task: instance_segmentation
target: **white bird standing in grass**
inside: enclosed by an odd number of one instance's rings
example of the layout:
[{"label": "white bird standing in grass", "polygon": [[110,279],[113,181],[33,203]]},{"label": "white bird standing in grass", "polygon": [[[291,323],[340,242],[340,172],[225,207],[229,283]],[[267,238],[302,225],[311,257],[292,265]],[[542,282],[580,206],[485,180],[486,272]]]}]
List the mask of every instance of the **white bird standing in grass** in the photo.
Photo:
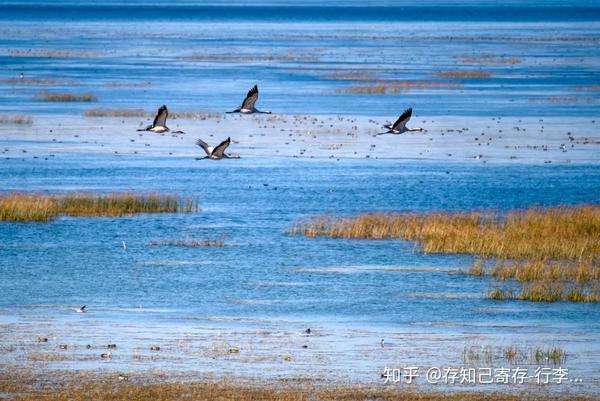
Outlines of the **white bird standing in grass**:
[{"label": "white bird standing in grass", "polygon": [[423,128],[407,128],[406,125],[410,119],[412,115],[412,108],[408,108],[402,113],[398,119],[394,124],[388,124],[383,126],[389,130],[386,132],[376,134],[378,135],[389,134],[393,134],[397,135],[406,132],[423,131]]},{"label": "white bird standing in grass", "polygon": [[[162,105],[158,110],[152,124],[142,129],[138,129],[138,131],[149,131],[157,133],[161,133],[170,132],[170,129],[167,127],[166,122],[168,115],[168,110],[166,105]],[[185,133],[182,131],[174,131],[171,133]]]},{"label": "white bird standing in grass", "polygon": [[206,143],[200,139],[196,140],[196,144],[204,150],[207,156],[200,158],[195,158],[198,160],[206,159],[219,160],[225,158],[230,159],[234,159],[241,158],[237,155],[229,155],[225,154],[225,149],[229,146],[231,141],[229,137],[228,138],[215,147],[211,147]]},{"label": "white bird standing in grass", "polygon": [[245,114],[260,113],[271,114],[271,111],[269,110],[262,111],[255,108],[255,104],[258,98],[259,94],[257,84],[254,87],[250,89],[240,107],[232,111],[226,113],[240,113]]}]

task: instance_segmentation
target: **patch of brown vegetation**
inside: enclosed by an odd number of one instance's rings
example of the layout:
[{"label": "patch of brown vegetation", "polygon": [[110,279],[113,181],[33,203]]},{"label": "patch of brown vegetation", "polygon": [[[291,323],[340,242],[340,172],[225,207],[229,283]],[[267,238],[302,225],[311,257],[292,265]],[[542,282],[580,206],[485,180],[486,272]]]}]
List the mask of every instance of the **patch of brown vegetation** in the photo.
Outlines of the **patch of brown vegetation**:
[{"label": "patch of brown vegetation", "polygon": [[535,208],[510,212],[504,216],[491,212],[451,213],[431,213],[425,214],[403,213],[369,213],[347,218],[317,217],[306,222],[297,224],[291,228],[290,233],[305,235],[310,237],[323,236],[356,239],[378,239],[395,238],[419,241],[423,252],[430,253],[467,253],[488,257],[538,259],[564,259],[577,260],[583,258],[597,256],[600,252],[600,205],[582,205],[571,207]]},{"label": "patch of brown vegetation", "polygon": [[89,93],[76,94],[70,93],[58,93],[46,92],[42,92],[37,95],[38,100],[49,102],[90,102],[98,100],[93,94]]},{"label": "patch of brown vegetation", "polygon": [[59,79],[47,78],[10,78],[8,79],[0,80],[1,84],[2,83],[13,85],[55,85],[69,83],[73,83],[72,81],[68,81]]},{"label": "patch of brown vegetation", "polygon": [[55,50],[12,50],[9,54],[13,57],[24,57],[47,58],[95,58],[99,55],[96,53],[77,51]]},{"label": "patch of brown vegetation", "polygon": [[510,57],[500,57],[492,55],[481,55],[479,56],[465,56],[461,58],[461,61],[466,64],[508,64],[512,65],[519,64],[523,61],[521,59]]},{"label": "patch of brown vegetation", "polygon": [[573,87],[574,90],[579,91],[600,91],[600,85],[585,85],[583,86],[577,86]]},{"label": "patch of brown vegetation", "polygon": [[583,283],[587,283],[600,280],[600,266],[594,266],[590,260],[581,260],[576,262],[562,261],[563,262],[553,261],[534,260],[521,262],[517,261],[509,263],[499,263],[495,265],[489,273],[494,278],[504,281],[512,279],[522,282],[543,281],[561,281]]},{"label": "patch of brown vegetation", "polygon": [[491,290],[488,295],[490,299],[499,300],[521,300],[537,302],[555,302],[559,301],[578,302],[600,302],[600,288],[597,284],[590,288],[582,285],[573,285],[572,283],[556,282],[545,280],[540,281],[535,281],[525,284],[519,292],[510,289],[497,287]]},{"label": "patch of brown vegetation", "polygon": [[414,89],[445,89],[461,87],[462,84],[454,82],[430,81],[377,81],[375,82],[362,83],[353,85],[348,88],[340,89],[336,90],[336,93],[355,94],[372,94],[383,95],[405,93]]},{"label": "patch of brown vegetation", "polygon": [[288,55],[284,54],[276,55],[254,55],[246,54],[248,55],[232,54],[195,54],[188,56],[180,57],[181,60],[216,62],[234,62],[238,63],[245,62],[251,63],[260,62],[280,61],[287,62],[315,62],[319,60],[317,57],[305,55]]},{"label": "patch of brown vegetation", "polygon": [[21,194],[9,194],[0,196],[0,221],[27,222],[44,222],[56,219],[62,215],[75,216],[114,217],[144,213],[160,213],[193,212],[198,210],[197,202],[190,198],[182,198],[172,195],[152,194],[144,195],[129,193],[116,193],[103,195],[87,194],[73,194],[61,196]]},{"label": "patch of brown vegetation", "polygon": [[88,109],[84,111],[83,115],[87,117],[145,117],[147,114],[143,110],[129,109],[111,109],[96,108],[92,109]]},{"label": "patch of brown vegetation", "polygon": [[31,117],[23,115],[0,115],[0,124],[13,125],[29,125],[33,123],[33,119]]},{"label": "patch of brown vegetation", "polygon": [[221,114],[216,112],[204,112],[198,111],[200,112],[190,111],[184,111],[182,112],[169,112],[169,117],[172,119],[195,119],[200,120],[213,119],[217,119],[221,118]]},{"label": "patch of brown vegetation", "polygon": [[442,72],[434,74],[435,77],[444,78],[472,78],[476,79],[491,78],[492,74],[488,72],[476,71],[469,71],[471,72],[463,71],[456,71],[452,72]]}]

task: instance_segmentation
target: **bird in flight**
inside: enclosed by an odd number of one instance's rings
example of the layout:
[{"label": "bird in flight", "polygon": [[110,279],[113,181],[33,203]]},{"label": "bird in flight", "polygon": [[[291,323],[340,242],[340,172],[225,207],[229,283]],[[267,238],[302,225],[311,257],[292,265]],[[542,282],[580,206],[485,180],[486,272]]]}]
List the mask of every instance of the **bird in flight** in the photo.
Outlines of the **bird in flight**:
[{"label": "bird in flight", "polygon": [[228,113],[240,113],[245,114],[260,113],[271,114],[271,111],[268,110],[262,111],[255,108],[255,104],[258,98],[259,94],[257,85],[254,85],[254,87],[250,89],[240,107]]},{"label": "bird in flight", "polygon": [[402,113],[395,123],[391,124],[384,125],[384,128],[387,128],[389,130],[387,132],[379,133],[376,135],[391,134],[396,134],[396,135],[404,133],[404,132],[423,131],[423,128],[407,128],[406,125],[410,119],[412,115],[412,108],[408,108]]},{"label": "bird in flight", "polygon": [[[142,129],[138,129],[138,131],[149,131],[157,133],[161,133],[170,132],[170,129],[167,127],[166,122],[168,115],[168,110],[166,105],[162,105],[158,110],[152,124]],[[185,133],[182,131],[174,131],[171,133]]]},{"label": "bird in flight", "polygon": [[230,144],[231,141],[229,137],[228,138],[215,147],[211,147],[206,143],[200,139],[196,140],[196,144],[204,150],[207,156],[201,158],[197,158],[197,160],[206,159],[219,160],[224,158],[229,159],[234,159],[241,158],[237,155],[229,155],[224,152]]}]

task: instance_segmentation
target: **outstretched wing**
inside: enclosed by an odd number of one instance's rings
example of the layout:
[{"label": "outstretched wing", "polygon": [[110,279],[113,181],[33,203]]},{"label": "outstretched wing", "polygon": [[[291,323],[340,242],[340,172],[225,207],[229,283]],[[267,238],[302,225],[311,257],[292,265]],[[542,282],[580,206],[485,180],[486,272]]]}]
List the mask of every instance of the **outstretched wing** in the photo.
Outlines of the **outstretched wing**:
[{"label": "outstretched wing", "polygon": [[242,109],[253,109],[258,98],[259,93],[258,92],[258,88],[256,84],[254,87],[250,89],[248,93],[241,106]]},{"label": "outstretched wing", "polygon": [[199,138],[196,142],[196,144],[202,148],[208,156],[211,156],[211,150],[208,145],[207,143],[200,139]]},{"label": "outstretched wing", "polygon": [[412,108],[408,108],[402,113],[396,122],[392,125],[391,129],[396,131],[400,131],[404,129],[406,124],[410,119],[412,114]]},{"label": "outstretched wing", "polygon": [[153,127],[162,126],[162,127],[166,127],[166,122],[168,115],[168,111],[166,105],[164,105],[159,108],[156,116],[153,122]]},{"label": "outstretched wing", "polygon": [[226,149],[230,144],[230,139],[228,136],[228,138],[215,147],[212,153],[213,156],[218,157],[222,157]]}]

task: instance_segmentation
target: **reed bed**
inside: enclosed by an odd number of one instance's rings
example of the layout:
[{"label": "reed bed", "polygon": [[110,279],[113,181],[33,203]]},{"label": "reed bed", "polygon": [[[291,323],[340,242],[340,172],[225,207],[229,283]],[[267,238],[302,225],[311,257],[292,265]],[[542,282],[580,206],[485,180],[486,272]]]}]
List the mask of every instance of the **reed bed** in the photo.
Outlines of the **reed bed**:
[{"label": "reed bed", "polygon": [[492,289],[488,294],[489,298],[495,300],[520,300],[538,302],[559,302],[557,301],[591,303],[600,302],[600,288],[597,283],[591,286],[577,285],[572,283],[558,282],[554,282],[546,280],[525,283],[520,291],[512,289],[497,287]]},{"label": "reed bed", "polygon": [[475,71],[454,71],[452,72],[442,72],[434,74],[435,77],[444,78],[467,78],[480,79],[489,78],[493,75],[489,72]]},{"label": "reed bed", "polygon": [[47,102],[92,102],[97,100],[96,96],[90,93],[75,94],[73,93],[58,93],[46,92],[42,92],[37,95],[37,97],[39,100]]},{"label": "reed bed", "polygon": [[18,372],[4,371],[0,376],[0,393],[11,399],[22,401],[42,400],[47,401],[140,401],[144,400],[163,401],[189,400],[200,401],[226,400],[247,401],[254,400],[287,401],[364,401],[368,400],[389,401],[531,401],[537,400],[552,401],[596,401],[600,399],[597,395],[574,395],[570,393],[527,392],[522,390],[515,394],[505,390],[501,392],[487,392],[470,391],[458,392],[423,390],[401,386],[317,385],[308,379],[284,380],[273,382],[254,382],[238,384],[230,381],[168,381],[165,374],[155,374],[149,378],[140,377],[140,372],[129,374],[120,373],[99,375],[82,372],[46,375],[40,375],[36,372]]},{"label": "reed bed", "polygon": [[448,89],[461,87],[462,85],[456,82],[430,81],[374,81],[376,82],[359,83],[343,89],[336,90],[336,93],[352,94],[372,94],[383,95],[405,93],[411,90],[418,89]]},{"label": "reed bed", "polygon": [[114,217],[146,213],[162,213],[193,212],[198,210],[197,202],[191,198],[183,198],[173,195],[151,194],[143,195],[131,193],[118,193],[101,195],[95,194],[85,194],[81,193],[61,196],[43,195],[11,194],[0,196],[0,221],[27,222],[44,222],[53,220],[61,216]]},{"label": "reed bed", "polygon": [[498,262],[490,268],[486,268],[484,260],[477,260],[467,272],[468,275],[477,276],[490,276],[501,281],[514,280],[521,282],[528,282],[544,280],[547,281],[559,281],[581,283],[588,283],[596,281],[600,281],[600,267],[597,260],[594,263],[593,259],[584,259],[576,261],[550,261],[544,260],[512,261],[508,262],[502,261]]},{"label": "reed bed", "polygon": [[569,207],[537,208],[509,212],[505,215],[489,212],[451,213],[441,212],[425,214],[403,213],[369,213],[347,218],[316,217],[305,222],[297,224],[290,229],[291,234],[313,237],[322,236],[353,239],[387,239],[394,238],[419,241],[422,251],[426,253],[466,253],[489,257],[520,259],[560,259],[577,260],[594,257],[600,254],[600,205],[581,205]]},{"label": "reed bed", "polygon": [[135,109],[112,109],[96,108],[88,109],[83,112],[84,117],[144,117],[147,115],[143,110]]},{"label": "reed bed", "polygon": [[24,115],[0,115],[0,124],[5,125],[30,125],[33,123],[33,119],[31,117]]}]

